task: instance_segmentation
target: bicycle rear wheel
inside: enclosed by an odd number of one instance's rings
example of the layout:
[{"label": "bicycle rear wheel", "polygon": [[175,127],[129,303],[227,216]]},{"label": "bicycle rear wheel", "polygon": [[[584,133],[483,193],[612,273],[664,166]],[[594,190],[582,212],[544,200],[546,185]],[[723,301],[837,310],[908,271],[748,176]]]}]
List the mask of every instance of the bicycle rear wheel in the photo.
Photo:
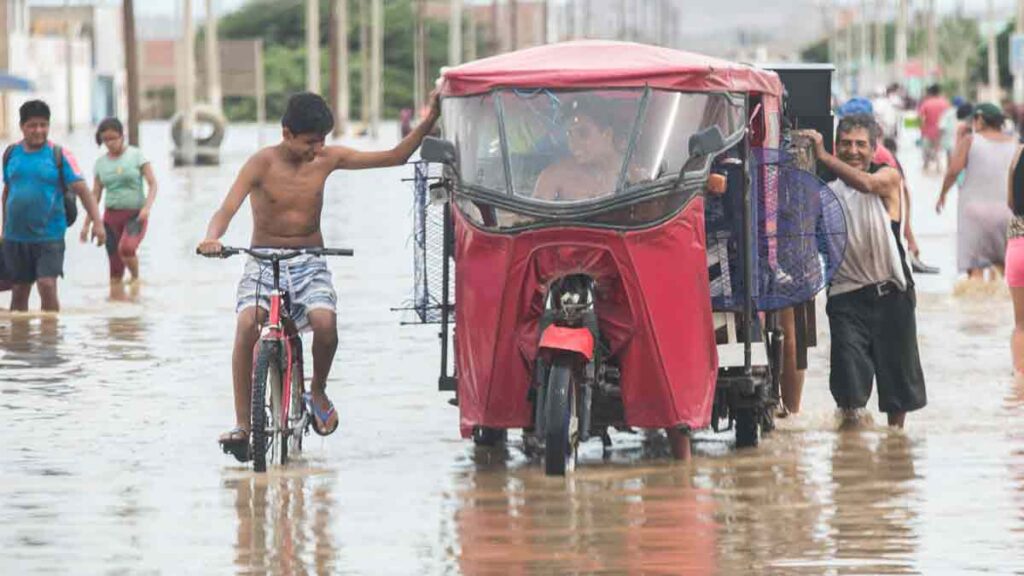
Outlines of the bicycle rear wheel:
[{"label": "bicycle rear wheel", "polygon": [[291,381],[288,418],[287,424],[282,435],[282,463],[287,462],[289,457],[294,457],[301,452],[303,437],[306,425],[306,411],[303,399],[304,376],[303,372],[302,345],[301,339],[296,335],[288,340],[291,347]]},{"label": "bicycle rear wheel", "polygon": [[[258,350],[254,364],[251,395],[251,429],[250,436],[253,467],[256,472],[266,472],[269,451],[271,463],[277,463],[280,458],[280,442],[275,441],[274,434],[281,428],[277,424],[279,410],[273,410],[273,404],[279,404],[280,399],[281,365],[281,352],[280,343],[275,341],[261,341],[258,345]],[[276,393],[277,401],[273,398]]]}]

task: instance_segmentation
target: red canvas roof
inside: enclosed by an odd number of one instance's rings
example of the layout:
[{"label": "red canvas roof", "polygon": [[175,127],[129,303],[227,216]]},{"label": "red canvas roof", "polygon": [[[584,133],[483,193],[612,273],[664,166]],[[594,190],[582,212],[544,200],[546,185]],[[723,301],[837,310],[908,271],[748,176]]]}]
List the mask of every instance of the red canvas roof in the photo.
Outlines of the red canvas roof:
[{"label": "red canvas roof", "polygon": [[496,87],[553,88],[651,87],[674,90],[702,92],[755,92],[782,96],[782,84],[775,73],[736,63],[687,52],[661,47],[626,42],[583,40],[534,47],[479,60],[444,71],[442,94],[447,97],[484,93]]}]

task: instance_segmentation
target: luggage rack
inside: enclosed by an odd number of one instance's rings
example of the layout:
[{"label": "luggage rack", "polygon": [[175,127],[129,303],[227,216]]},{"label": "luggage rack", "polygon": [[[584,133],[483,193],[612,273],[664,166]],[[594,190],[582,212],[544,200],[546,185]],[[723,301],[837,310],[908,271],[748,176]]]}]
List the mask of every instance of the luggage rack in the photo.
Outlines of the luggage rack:
[{"label": "luggage rack", "polygon": [[414,203],[413,233],[414,281],[411,299],[402,307],[394,308],[393,311],[413,312],[414,319],[403,321],[402,324],[442,324],[453,320],[454,303],[450,301],[454,271],[450,265],[451,247],[451,236],[447,233],[451,228],[451,214],[446,192],[440,182],[440,166],[432,166],[423,160],[411,163],[415,169],[413,178],[404,180],[413,183]]}]

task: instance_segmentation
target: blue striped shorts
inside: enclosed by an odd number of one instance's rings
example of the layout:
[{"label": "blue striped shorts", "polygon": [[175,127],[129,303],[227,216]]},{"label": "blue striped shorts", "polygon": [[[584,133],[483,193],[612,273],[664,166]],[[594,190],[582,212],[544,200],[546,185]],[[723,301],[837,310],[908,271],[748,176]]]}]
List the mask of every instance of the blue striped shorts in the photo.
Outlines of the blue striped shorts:
[{"label": "blue striped shorts", "polygon": [[[336,308],[337,297],[333,286],[332,275],[323,256],[304,255],[288,260],[282,261],[280,265],[280,287],[287,295],[290,304],[288,312],[299,331],[309,330],[308,314],[310,310],[322,309],[334,312]],[[249,257],[245,265],[243,275],[238,285],[237,295],[236,314],[247,308],[257,306],[268,311],[270,306],[270,294],[273,288],[273,269],[270,263]]]}]

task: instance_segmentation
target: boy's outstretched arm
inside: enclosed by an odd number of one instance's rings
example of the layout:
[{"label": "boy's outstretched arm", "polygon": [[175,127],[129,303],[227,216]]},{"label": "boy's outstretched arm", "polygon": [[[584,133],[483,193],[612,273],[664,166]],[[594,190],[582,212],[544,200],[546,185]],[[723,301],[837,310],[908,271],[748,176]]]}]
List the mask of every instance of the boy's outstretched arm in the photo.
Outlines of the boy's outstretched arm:
[{"label": "boy's outstretched arm", "polygon": [[329,152],[337,162],[334,169],[360,169],[396,166],[406,163],[421,143],[424,137],[430,133],[440,115],[440,99],[436,89],[431,95],[431,107],[429,115],[393,149],[384,151],[360,151],[342,146],[333,146],[328,148]]},{"label": "boy's outstretched arm", "polygon": [[215,254],[220,252],[222,248],[220,239],[226,232],[230,222],[256,181],[258,172],[258,165],[257,156],[253,156],[248,160],[239,173],[218,210],[214,214],[209,222],[205,238],[197,247],[200,252],[206,254]]}]

